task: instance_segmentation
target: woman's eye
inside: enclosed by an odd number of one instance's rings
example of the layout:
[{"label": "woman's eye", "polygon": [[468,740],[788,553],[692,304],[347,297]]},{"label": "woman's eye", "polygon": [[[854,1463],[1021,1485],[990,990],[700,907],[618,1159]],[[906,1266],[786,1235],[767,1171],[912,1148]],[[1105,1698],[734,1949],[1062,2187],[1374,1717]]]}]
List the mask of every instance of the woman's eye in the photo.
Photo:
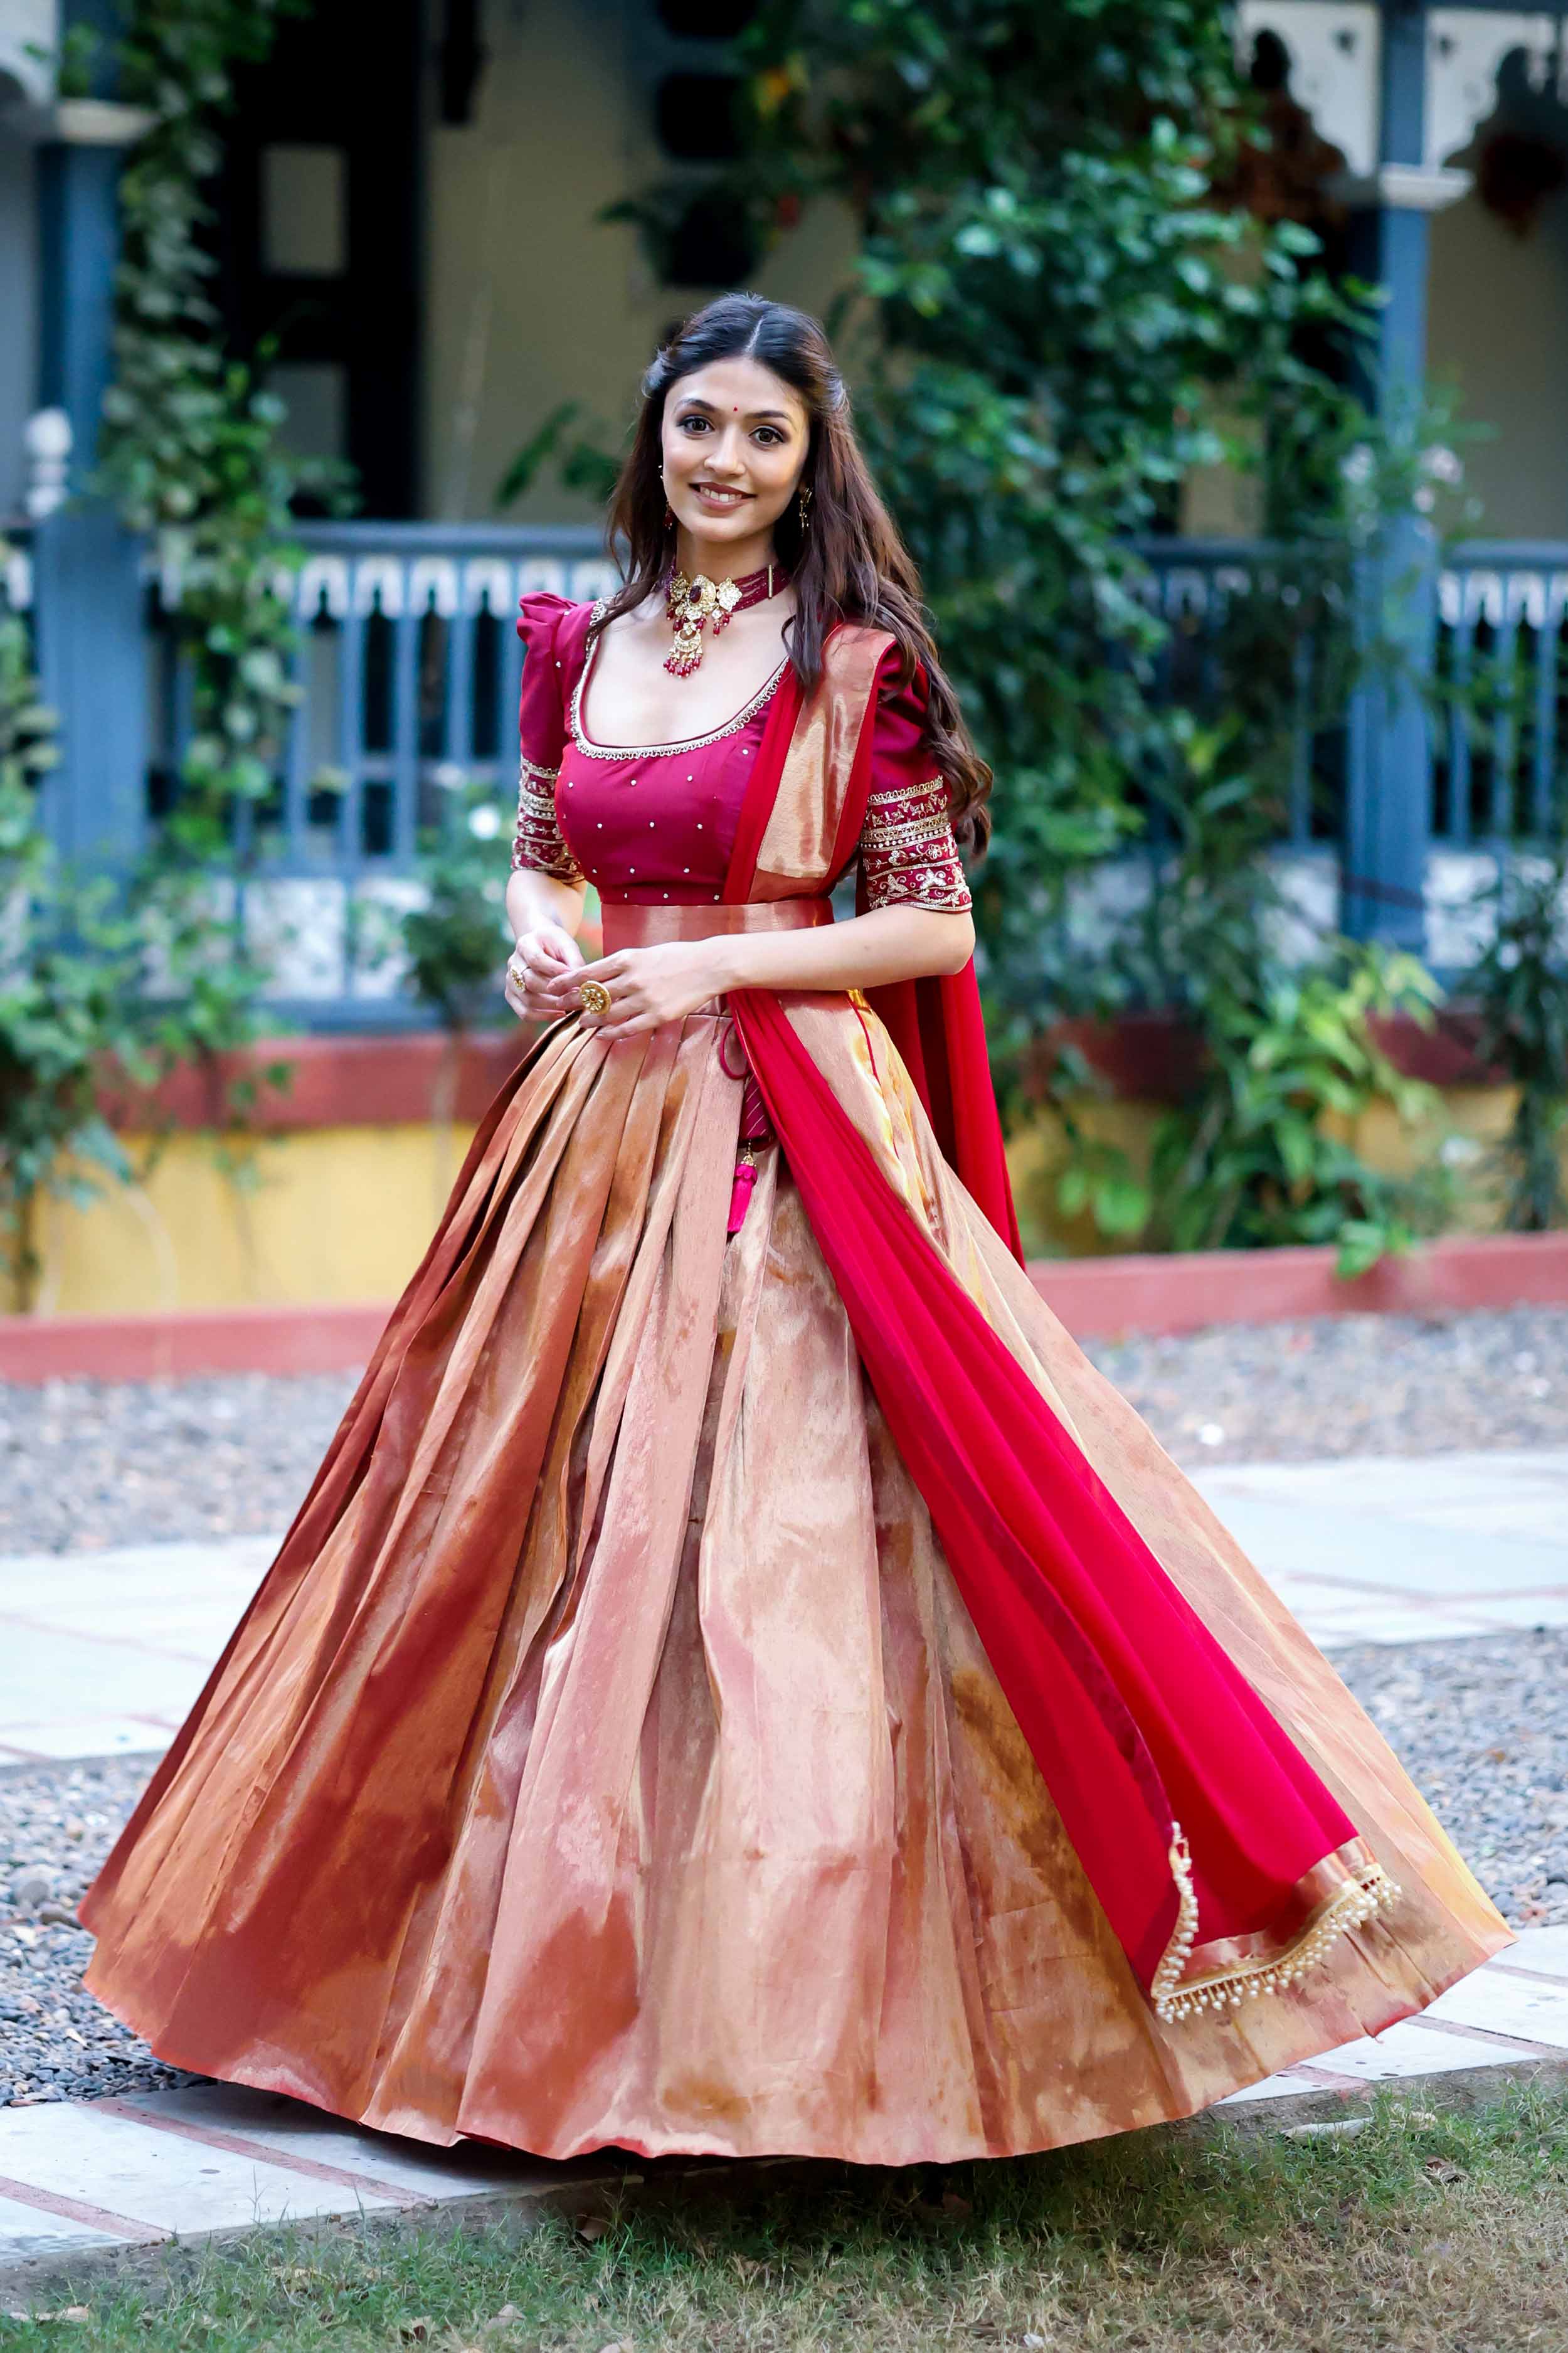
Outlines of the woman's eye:
[{"label": "woman's eye", "polygon": [[758,428],[757,438],[766,446],[774,446],[782,443],[784,436],[776,428],[769,426]]},{"label": "woman's eye", "polygon": [[680,419],[680,430],[685,431],[690,428],[700,430],[707,430],[707,420],[699,416],[691,415]]}]

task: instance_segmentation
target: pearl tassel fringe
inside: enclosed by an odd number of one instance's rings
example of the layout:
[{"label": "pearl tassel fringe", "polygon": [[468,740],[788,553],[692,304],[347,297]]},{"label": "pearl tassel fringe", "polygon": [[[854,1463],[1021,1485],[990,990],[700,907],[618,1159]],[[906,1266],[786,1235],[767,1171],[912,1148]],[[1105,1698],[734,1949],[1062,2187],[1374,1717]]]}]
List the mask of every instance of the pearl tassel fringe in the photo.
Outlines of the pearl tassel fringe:
[{"label": "pearl tassel fringe", "polygon": [[1281,1994],[1301,1982],[1342,1935],[1364,1926],[1394,1906],[1400,1891],[1379,1864],[1368,1865],[1333,1896],[1295,1940],[1271,1961],[1250,1963],[1183,1989],[1179,1983],[1196,1940],[1198,1922],[1188,1842],[1177,1826],[1170,1852],[1170,1862],[1178,1894],[1178,1918],[1173,1936],[1155,1974],[1151,1997],[1157,2016],[1171,2024],[1205,2011],[1222,2012],[1258,1996]]}]

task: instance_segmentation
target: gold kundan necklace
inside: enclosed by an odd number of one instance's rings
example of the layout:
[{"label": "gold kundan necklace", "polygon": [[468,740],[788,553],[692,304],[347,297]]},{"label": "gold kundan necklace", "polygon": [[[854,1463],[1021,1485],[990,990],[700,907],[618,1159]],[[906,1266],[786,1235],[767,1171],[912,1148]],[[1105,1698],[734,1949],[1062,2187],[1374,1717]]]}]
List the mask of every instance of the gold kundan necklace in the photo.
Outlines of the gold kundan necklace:
[{"label": "gold kundan necklace", "polygon": [[678,569],[667,577],[665,586],[667,615],[675,632],[675,641],[662,666],[679,679],[689,676],[699,668],[703,652],[702,631],[706,626],[717,637],[735,613],[768,598],[786,587],[790,575],[782,565],[774,562],[744,577],[716,582],[700,574],[690,579]]}]

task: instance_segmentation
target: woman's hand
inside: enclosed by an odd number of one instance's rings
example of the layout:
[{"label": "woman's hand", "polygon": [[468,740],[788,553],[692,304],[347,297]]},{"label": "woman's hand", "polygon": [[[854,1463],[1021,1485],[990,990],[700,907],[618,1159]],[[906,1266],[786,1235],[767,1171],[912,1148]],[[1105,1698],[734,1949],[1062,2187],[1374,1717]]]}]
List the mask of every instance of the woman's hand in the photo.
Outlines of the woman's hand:
[{"label": "woman's hand", "polygon": [[[584,1025],[613,1039],[654,1029],[665,1022],[679,1019],[721,993],[729,987],[727,954],[731,941],[723,936],[698,941],[667,943],[619,951],[571,974],[564,982],[557,1011],[581,1010]],[[596,981],[610,993],[609,1012],[596,1017],[577,1006],[577,987],[584,981]]]},{"label": "woman's hand", "polygon": [[[504,991],[505,1001],[521,1019],[546,1024],[576,1008],[575,985],[584,960],[575,939],[562,926],[548,920],[521,933],[508,964]],[[563,1001],[561,991],[565,991],[571,1001]]]}]

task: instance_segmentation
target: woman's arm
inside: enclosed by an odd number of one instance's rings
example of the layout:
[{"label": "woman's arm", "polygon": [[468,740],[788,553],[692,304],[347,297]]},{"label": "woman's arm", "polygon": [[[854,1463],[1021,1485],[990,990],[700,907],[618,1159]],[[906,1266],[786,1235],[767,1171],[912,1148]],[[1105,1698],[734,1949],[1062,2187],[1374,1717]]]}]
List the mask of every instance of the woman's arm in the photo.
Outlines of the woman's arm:
[{"label": "woman's arm", "polygon": [[[545,1023],[575,1008],[575,984],[584,962],[575,936],[582,919],[586,886],[523,867],[512,871],[506,890],[505,909],[516,940],[513,960],[509,964],[504,989],[505,1001],[520,1018]],[[570,1006],[558,1001],[550,984],[572,982]],[[526,985],[518,980],[515,965],[528,975]]]},{"label": "woman's arm", "polygon": [[595,964],[542,976],[540,994],[551,1019],[579,1009],[576,988],[583,979],[599,980],[611,993],[612,1011],[603,1018],[583,1018],[611,1038],[633,1035],[681,1018],[717,995],[742,988],[835,991],[874,988],[900,979],[959,972],[973,952],[973,924],[968,913],[940,911],[902,903],[812,929],[724,934],[701,941],[668,943],[618,952]]}]

